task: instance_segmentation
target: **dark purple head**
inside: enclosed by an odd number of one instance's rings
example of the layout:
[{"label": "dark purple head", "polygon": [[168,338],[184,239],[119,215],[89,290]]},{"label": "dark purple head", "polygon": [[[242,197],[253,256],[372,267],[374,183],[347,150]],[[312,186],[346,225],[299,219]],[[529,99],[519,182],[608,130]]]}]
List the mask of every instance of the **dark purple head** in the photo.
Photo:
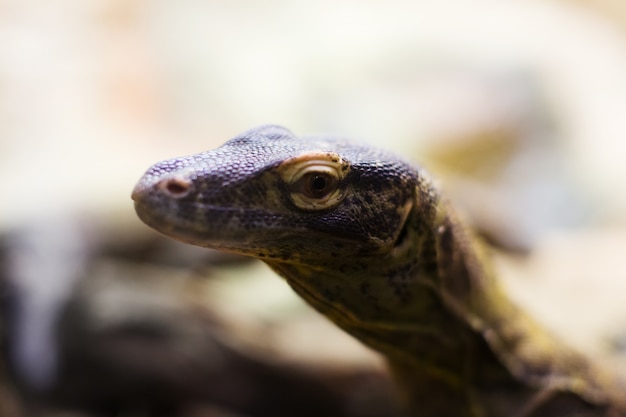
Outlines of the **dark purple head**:
[{"label": "dark purple head", "polygon": [[287,129],[277,126],[269,125],[255,128],[236,137],[214,150],[157,163],[146,172],[133,191],[136,210],[140,218],[151,227],[173,238],[192,244],[234,252],[269,260],[307,264],[331,252],[363,256],[392,250],[416,201],[416,188],[423,181],[413,167],[394,156],[379,150],[332,138],[298,138]]}]

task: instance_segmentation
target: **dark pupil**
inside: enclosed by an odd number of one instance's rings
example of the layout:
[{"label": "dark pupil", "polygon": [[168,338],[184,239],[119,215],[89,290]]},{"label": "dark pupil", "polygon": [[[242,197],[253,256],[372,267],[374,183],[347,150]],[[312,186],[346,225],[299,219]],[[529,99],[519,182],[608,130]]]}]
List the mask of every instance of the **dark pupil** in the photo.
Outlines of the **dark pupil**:
[{"label": "dark pupil", "polygon": [[315,175],[311,180],[311,187],[312,191],[317,193],[325,191],[328,185],[328,180],[323,176],[319,175]]}]

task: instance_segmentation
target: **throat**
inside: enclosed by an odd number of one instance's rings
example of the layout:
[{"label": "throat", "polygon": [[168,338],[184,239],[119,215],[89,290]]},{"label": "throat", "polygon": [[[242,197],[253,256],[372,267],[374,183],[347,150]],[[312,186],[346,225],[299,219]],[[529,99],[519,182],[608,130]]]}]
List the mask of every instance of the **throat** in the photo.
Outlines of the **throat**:
[{"label": "throat", "polygon": [[432,415],[468,417],[499,416],[509,415],[503,410],[499,410],[500,404],[522,404],[532,395],[532,391],[518,382],[498,359],[482,337],[456,318],[445,314],[445,310],[439,310],[437,315],[434,311],[429,317],[430,323],[420,318],[409,324],[405,321],[391,322],[372,322],[349,325],[338,324],[350,334],[385,357],[403,400],[412,413],[425,416]]},{"label": "throat", "polygon": [[[357,264],[351,273],[341,273],[335,269],[313,269],[298,265],[281,263],[269,265],[278,273],[285,278],[291,287],[314,308],[352,336],[384,356],[412,408],[419,409],[432,409],[434,413],[424,415],[480,416],[471,410],[481,408],[482,398],[497,387],[501,388],[516,383],[494,355],[481,335],[446,308],[429,271],[422,265],[386,265],[384,272],[371,265],[360,268]],[[438,398],[444,393],[449,400]],[[441,413],[435,412],[441,406]]]}]

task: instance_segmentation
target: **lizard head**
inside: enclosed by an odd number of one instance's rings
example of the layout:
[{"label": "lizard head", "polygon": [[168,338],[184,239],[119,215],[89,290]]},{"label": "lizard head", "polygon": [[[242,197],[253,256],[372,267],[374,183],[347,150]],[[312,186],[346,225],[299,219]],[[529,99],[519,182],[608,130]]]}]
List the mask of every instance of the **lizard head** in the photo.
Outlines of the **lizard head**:
[{"label": "lizard head", "polygon": [[393,250],[401,238],[404,225],[415,204],[416,188],[422,180],[413,168],[396,157],[378,150],[335,139],[323,138],[298,138],[285,128],[269,125],[259,127],[239,135],[215,150],[159,162],[146,172],[133,191],[136,211],[145,223],[168,236],[187,243],[253,256],[267,261],[314,265],[334,257],[356,256],[365,257]]}]

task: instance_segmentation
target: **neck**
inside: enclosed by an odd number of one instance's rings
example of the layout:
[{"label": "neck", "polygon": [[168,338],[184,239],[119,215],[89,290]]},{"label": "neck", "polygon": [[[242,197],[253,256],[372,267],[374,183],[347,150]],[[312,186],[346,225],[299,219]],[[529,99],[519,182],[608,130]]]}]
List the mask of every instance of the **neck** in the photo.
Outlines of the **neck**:
[{"label": "neck", "polygon": [[[303,281],[301,268],[290,265],[282,265],[274,268],[285,277],[294,290],[320,312],[329,318],[345,331],[387,358],[392,372],[411,409],[422,410],[424,415],[481,416],[476,410],[483,409],[481,387],[497,386],[501,387],[514,383],[511,377],[489,349],[483,338],[468,325],[448,311],[436,287],[427,282],[429,278],[421,277],[418,284],[412,284],[406,294],[392,286],[401,284],[390,281],[386,274],[375,275],[368,273],[367,278],[382,285],[360,285],[358,291],[347,291],[332,284],[346,279],[344,275],[327,272],[323,276],[311,271]],[[344,302],[361,298],[374,308],[371,312],[356,308],[346,309]],[[393,309],[379,301],[391,292],[398,301],[394,316],[390,313]],[[323,297],[317,296],[318,292],[310,287],[310,283],[318,283],[328,282]],[[358,275],[349,278],[358,280]]]},{"label": "neck", "polygon": [[433,409],[431,415],[473,416],[480,405],[480,387],[513,383],[513,379],[492,352],[480,332],[467,323],[474,313],[470,309],[475,301],[476,281],[465,264],[477,257],[471,246],[464,244],[458,230],[445,229],[457,225],[444,215],[438,223],[434,214],[425,225],[423,212],[409,217],[403,239],[392,252],[381,257],[342,259],[342,265],[313,266],[283,263],[270,265],[311,305],[347,332],[386,357],[401,387],[410,387],[407,397],[419,409]]},{"label": "neck", "polygon": [[553,380],[570,381],[572,365],[584,370],[587,364],[558,345],[507,299],[497,286],[480,249],[446,206],[440,205],[426,221],[423,211],[410,216],[401,242],[389,253],[376,257],[342,259],[339,263],[321,263],[315,266],[289,263],[269,264],[312,306],[350,334],[386,357],[413,410],[419,410],[424,415],[485,416],[507,416],[507,412],[528,401],[537,390],[528,387],[549,387]]}]

